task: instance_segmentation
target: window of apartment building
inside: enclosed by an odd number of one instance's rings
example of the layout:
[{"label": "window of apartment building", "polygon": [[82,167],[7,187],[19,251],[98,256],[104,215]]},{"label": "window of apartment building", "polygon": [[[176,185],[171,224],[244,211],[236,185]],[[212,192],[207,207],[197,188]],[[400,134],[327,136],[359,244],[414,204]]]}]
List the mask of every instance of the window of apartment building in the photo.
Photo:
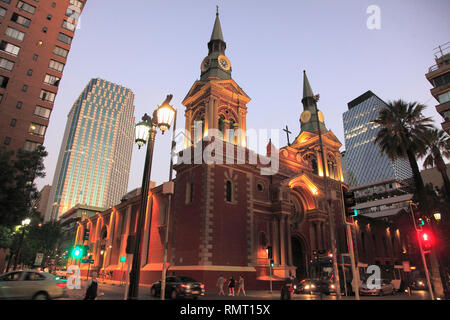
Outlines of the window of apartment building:
[{"label": "window of apartment building", "polygon": [[41,100],[49,102],[54,102],[56,94],[45,90],[41,90],[40,97]]},{"label": "window of apartment building", "polygon": [[18,101],[16,105],[17,110],[18,109],[21,109],[23,104],[23,102],[22,101]]},{"label": "window of apartment building", "polygon": [[32,122],[29,128],[29,133],[33,135],[42,136],[44,136],[47,127],[44,125],[33,123]]},{"label": "window of apartment building", "polygon": [[23,85],[22,90],[24,92],[26,92],[28,89],[28,85]]},{"label": "window of apartment building", "polygon": [[70,45],[72,41],[72,37],[69,36],[65,34],[61,33],[59,33],[58,38],[58,40],[62,42]]},{"label": "window of apartment building", "polygon": [[64,64],[54,60],[50,60],[49,68],[57,71],[62,72],[64,68]]},{"label": "window of apartment building", "polygon": [[434,87],[437,87],[446,84],[450,82],[450,72],[448,72],[444,74],[437,77],[431,80],[433,81]]},{"label": "window of apartment building", "polygon": [[11,138],[9,137],[5,137],[4,143],[5,145],[9,145],[11,141]]},{"label": "window of apartment building", "polygon": [[9,79],[8,77],[2,76],[0,74],[0,87],[2,88],[6,88],[8,83]]},{"label": "window of apartment building", "polygon": [[11,119],[10,125],[11,127],[15,127],[17,122],[17,119]]},{"label": "window of apartment building", "polygon": [[51,110],[50,109],[39,106],[36,106],[35,110],[34,115],[42,118],[49,119],[51,112]]},{"label": "window of apartment building", "polygon": [[18,1],[17,6],[20,10],[22,10],[31,14],[34,14],[36,7],[29,4],[23,1]]},{"label": "window of apartment building", "polygon": [[439,95],[438,98],[438,99],[440,103],[441,104],[445,103],[449,101],[450,101],[450,91],[448,91],[444,93]]},{"label": "window of apartment building", "polygon": [[0,1],[5,3],[10,4],[11,0],[0,0]]},{"label": "window of apartment building", "polygon": [[65,58],[68,56],[69,51],[63,48],[56,46],[55,47],[53,51],[54,54]]},{"label": "window of apartment building", "polygon": [[31,152],[36,150],[41,144],[36,142],[30,141],[27,140],[24,145],[24,149],[25,151],[29,151]]},{"label": "window of apartment building", "polygon": [[17,57],[20,51],[20,47],[14,45],[3,40],[0,43],[0,50]]},{"label": "window of apartment building", "polygon": [[0,17],[5,17],[7,10],[5,8],[1,7],[0,8]]},{"label": "window of apartment building", "polygon": [[47,17],[47,20],[51,21],[50,20],[52,19],[52,15],[50,13]]},{"label": "window of apartment building", "polygon": [[42,30],[42,32],[47,33],[48,28],[46,27],[45,26]]},{"label": "window of apartment building", "polygon": [[6,35],[14,39],[19,41],[23,41],[26,34],[18,30],[11,27],[8,27],[5,32]]},{"label": "window of apartment building", "polygon": [[62,26],[63,28],[68,30],[71,31],[75,31],[76,25],[72,23],[67,20],[63,20]]},{"label": "window of apartment building", "polygon": [[33,59],[33,61],[37,61],[39,56],[36,54],[34,54]]},{"label": "window of apartment building", "polygon": [[14,66],[14,62],[3,58],[0,58],[0,68],[10,71],[12,71],[12,70]]},{"label": "window of apartment building", "polygon": [[79,8],[82,9],[84,4],[83,3],[83,2],[76,0],[70,0],[70,4]]},{"label": "window of apartment building", "polygon": [[54,86],[58,86],[60,81],[60,78],[52,75],[46,74],[46,76],[44,80],[45,83]]},{"label": "window of apartment building", "polygon": [[3,99],[3,94],[0,94],[0,104]]},{"label": "window of apartment building", "polygon": [[27,75],[30,76],[34,75],[33,74],[33,70],[32,69],[28,69],[27,71]]},{"label": "window of apartment building", "polygon": [[11,21],[15,22],[23,26],[28,27],[30,26],[31,20],[27,18],[17,14],[18,13],[13,13],[12,18],[11,16]]}]

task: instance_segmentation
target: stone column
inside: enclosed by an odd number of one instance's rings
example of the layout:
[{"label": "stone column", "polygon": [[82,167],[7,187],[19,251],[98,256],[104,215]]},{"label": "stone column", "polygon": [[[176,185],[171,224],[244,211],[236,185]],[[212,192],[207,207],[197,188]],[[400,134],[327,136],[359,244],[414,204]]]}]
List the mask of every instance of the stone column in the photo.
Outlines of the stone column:
[{"label": "stone column", "polygon": [[287,264],[290,266],[294,265],[293,264],[292,252],[291,233],[289,222],[289,220],[287,217],[285,220],[285,223],[287,231],[287,240],[288,260]]},{"label": "stone column", "polygon": [[317,245],[315,239],[316,239],[315,234],[314,226],[314,222],[310,222],[309,231],[310,229],[310,235],[311,249],[317,249]]},{"label": "stone column", "polygon": [[286,252],[285,245],[286,240],[285,235],[285,215],[281,215],[280,218],[279,224],[280,240],[280,264],[284,266],[285,264],[286,266]]},{"label": "stone column", "polygon": [[277,224],[278,222],[276,217],[273,217],[272,222],[272,246],[273,258],[275,265],[279,264],[279,250],[278,231]]}]

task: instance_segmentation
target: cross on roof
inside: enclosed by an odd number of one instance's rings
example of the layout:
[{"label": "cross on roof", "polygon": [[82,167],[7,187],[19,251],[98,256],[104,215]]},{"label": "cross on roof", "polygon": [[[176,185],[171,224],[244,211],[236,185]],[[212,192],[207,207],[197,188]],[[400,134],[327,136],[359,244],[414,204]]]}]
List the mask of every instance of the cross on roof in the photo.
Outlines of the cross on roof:
[{"label": "cross on roof", "polygon": [[292,145],[290,144],[290,140],[289,135],[293,133],[290,131],[289,130],[287,125],[286,124],[286,129],[283,129],[283,131],[285,131],[287,135],[287,138],[288,146]]}]

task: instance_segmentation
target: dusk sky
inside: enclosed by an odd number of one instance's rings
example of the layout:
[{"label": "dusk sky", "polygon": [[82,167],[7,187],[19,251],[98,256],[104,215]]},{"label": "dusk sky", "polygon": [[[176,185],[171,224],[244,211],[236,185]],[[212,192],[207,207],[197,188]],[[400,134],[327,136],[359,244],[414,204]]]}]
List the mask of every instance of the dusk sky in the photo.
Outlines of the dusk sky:
[{"label": "dusk sky", "polygon": [[[184,107],[181,103],[194,82],[200,78],[200,64],[208,54],[207,44],[210,39],[218,4],[224,39],[227,44],[226,56],[231,60],[233,80],[253,99],[248,105],[247,128],[260,129],[283,129],[287,124],[292,132],[291,141],[300,133],[299,117],[302,111],[302,71],[306,70],[314,93],[320,93],[319,109],[324,113],[327,128],[333,131],[345,148],[342,115],[347,109],[347,103],[368,90],[372,91],[386,102],[399,98],[409,101],[417,101],[428,106],[425,115],[433,118],[437,127],[441,128],[442,117],[434,110],[437,102],[430,94],[431,85],[425,78],[428,68],[434,64],[434,48],[450,40],[450,0],[376,0],[318,1],[308,0],[276,1],[221,1],[201,0],[179,1],[169,0],[159,1],[137,0],[126,1],[110,0],[89,0],[82,14],[80,28],[76,33],[60,85],[44,144],[49,154],[45,161],[47,177],[36,181],[39,189],[52,182],[69,110],[90,79],[98,77],[130,88],[135,93],[136,123],[145,112],[150,114],[170,93],[174,95],[171,103],[178,111],[178,127],[184,127]],[[170,134],[163,135],[159,132],[156,139],[152,176],[152,181],[160,183],[168,179]],[[141,186],[145,155],[145,150],[134,147],[128,190]],[[365,13],[371,4],[380,7],[381,29],[370,30],[366,24],[371,14]],[[286,135],[281,131],[278,147],[286,145]]]}]

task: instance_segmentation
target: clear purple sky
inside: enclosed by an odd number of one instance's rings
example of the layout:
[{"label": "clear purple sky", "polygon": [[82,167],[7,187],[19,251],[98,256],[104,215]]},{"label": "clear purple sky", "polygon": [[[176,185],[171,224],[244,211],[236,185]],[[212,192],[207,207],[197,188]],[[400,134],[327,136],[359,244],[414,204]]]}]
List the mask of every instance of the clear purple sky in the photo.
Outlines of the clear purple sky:
[{"label": "clear purple sky", "polygon": [[[45,161],[47,177],[36,182],[39,188],[52,182],[68,113],[73,103],[91,78],[98,77],[126,86],[135,92],[136,120],[140,119],[145,112],[150,113],[171,92],[174,96],[172,103],[179,111],[178,124],[184,126],[184,108],[181,103],[194,81],[200,78],[200,65],[207,52],[207,43],[210,38],[215,17],[216,4],[219,8],[224,38],[227,44],[226,54],[230,58],[233,70],[232,77],[252,99],[248,105],[247,128],[280,129],[288,125],[295,138],[300,130],[299,117],[302,111],[302,70],[306,69],[313,90],[321,96],[319,107],[324,113],[327,127],[344,143],[342,115],[347,109],[347,103],[369,89],[386,101],[400,98],[410,101],[418,101],[429,106],[425,115],[432,116],[439,128],[442,119],[433,107],[438,103],[429,92],[431,86],[424,76],[430,66],[434,64],[433,48],[450,40],[450,0],[349,0],[345,1],[289,0],[284,1],[228,0],[153,1],[143,0],[122,1],[89,0],[81,19],[81,29],[77,30],[46,135],[45,146],[49,154]],[[156,140],[152,178],[159,183],[168,179],[170,133],[163,136],[159,133]],[[140,187],[146,151],[134,148],[128,190]],[[369,30],[365,24],[369,16],[366,11],[370,5],[377,5],[381,10],[381,30]],[[284,132],[280,137],[281,145],[287,144]]]}]

